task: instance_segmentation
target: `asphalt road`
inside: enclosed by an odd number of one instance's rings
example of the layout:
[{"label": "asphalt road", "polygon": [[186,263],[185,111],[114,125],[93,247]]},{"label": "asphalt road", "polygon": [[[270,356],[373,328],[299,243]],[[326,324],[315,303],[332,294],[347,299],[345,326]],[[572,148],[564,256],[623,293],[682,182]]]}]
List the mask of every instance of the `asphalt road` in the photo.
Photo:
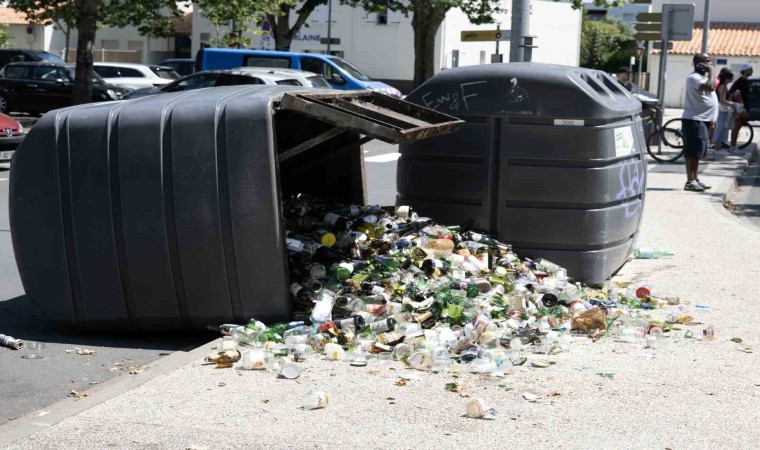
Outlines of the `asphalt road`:
[{"label": "asphalt road", "polygon": [[[115,376],[129,376],[129,368],[143,366],[160,357],[177,350],[195,347],[209,340],[209,336],[156,336],[142,337],[128,336],[76,335],[57,331],[30,299],[26,297],[15,264],[8,219],[8,204],[9,172],[7,164],[0,164],[0,333],[29,341],[45,342],[45,348],[41,352],[43,359],[22,359],[29,351],[15,351],[0,347],[0,424],[63,399],[73,390],[81,391]],[[65,352],[77,348],[95,350],[95,355],[86,356]]]}]

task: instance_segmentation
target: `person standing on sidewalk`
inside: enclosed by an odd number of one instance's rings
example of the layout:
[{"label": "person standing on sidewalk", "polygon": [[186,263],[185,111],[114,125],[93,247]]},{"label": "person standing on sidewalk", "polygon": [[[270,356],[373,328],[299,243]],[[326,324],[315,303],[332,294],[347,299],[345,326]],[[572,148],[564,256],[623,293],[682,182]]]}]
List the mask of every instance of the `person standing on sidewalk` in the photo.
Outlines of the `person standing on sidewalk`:
[{"label": "person standing on sidewalk", "polygon": [[687,180],[684,190],[702,192],[711,187],[699,181],[698,176],[699,157],[706,152],[708,141],[708,131],[712,122],[717,121],[718,109],[718,101],[715,91],[715,78],[714,69],[708,54],[696,54],[693,58],[694,72],[689,75],[686,82],[685,103],[685,108],[682,116],[684,141],[684,152]]},{"label": "person standing on sidewalk", "polygon": [[[745,111],[749,111],[749,85],[748,78],[753,75],[753,67],[749,64],[743,64],[740,69],[740,76],[733,84],[728,92],[728,94],[732,96],[737,92],[739,92],[741,96],[741,104]],[[734,127],[731,134],[731,144],[732,150],[736,150],[736,144],[741,127],[746,124],[746,120],[736,116],[734,122]]]},{"label": "person standing on sidewalk", "polygon": [[728,144],[728,134],[730,129],[731,117],[734,112],[734,104],[728,95],[728,88],[733,79],[733,74],[729,68],[722,68],[718,76],[718,82],[716,88],[716,92],[719,102],[719,113],[712,139],[716,152],[721,152]]}]

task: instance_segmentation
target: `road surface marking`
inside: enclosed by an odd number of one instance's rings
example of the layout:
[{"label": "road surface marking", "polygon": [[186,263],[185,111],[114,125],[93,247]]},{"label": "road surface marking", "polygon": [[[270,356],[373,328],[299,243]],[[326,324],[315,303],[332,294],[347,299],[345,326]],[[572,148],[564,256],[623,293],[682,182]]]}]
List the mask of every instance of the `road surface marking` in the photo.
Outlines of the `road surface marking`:
[{"label": "road surface marking", "polygon": [[400,153],[388,153],[386,154],[378,155],[364,158],[365,162],[378,163],[384,163],[398,160],[400,156]]}]

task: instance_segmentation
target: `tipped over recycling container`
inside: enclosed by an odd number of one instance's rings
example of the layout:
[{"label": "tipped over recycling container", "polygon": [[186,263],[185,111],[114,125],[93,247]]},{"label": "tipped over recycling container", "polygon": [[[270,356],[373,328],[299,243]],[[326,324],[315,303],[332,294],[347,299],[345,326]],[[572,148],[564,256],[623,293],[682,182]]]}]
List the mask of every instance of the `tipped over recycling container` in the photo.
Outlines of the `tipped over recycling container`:
[{"label": "tipped over recycling container", "polygon": [[512,63],[463,67],[442,71],[412,92],[405,100],[463,119],[466,123],[456,133],[401,146],[397,175],[397,204],[411,205],[421,214],[433,217],[440,223],[469,224],[512,244],[520,256],[547,259],[567,268],[569,275],[577,280],[595,284],[603,282],[624,264],[634,244],[642,217],[646,182],[645,140],[640,117],[641,103],[606,73],[581,68],[529,63]]},{"label": "tipped over recycling container", "polygon": [[314,91],[282,86],[235,86],[152,96],[130,101],[87,105],[52,111],[39,120],[13,158],[10,187],[10,223],[17,264],[26,293],[52,319],[67,327],[107,330],[151,330],[200,329],[226,322],[241,323],[253,317],[266,322],[289,320],[290,309],[285,241],[280,199],[301,192],[362,204],[366,195],[361,144],[374,137],[389,142],[408,142],[456,130],[459,120],[391,97],[366,91]]}]

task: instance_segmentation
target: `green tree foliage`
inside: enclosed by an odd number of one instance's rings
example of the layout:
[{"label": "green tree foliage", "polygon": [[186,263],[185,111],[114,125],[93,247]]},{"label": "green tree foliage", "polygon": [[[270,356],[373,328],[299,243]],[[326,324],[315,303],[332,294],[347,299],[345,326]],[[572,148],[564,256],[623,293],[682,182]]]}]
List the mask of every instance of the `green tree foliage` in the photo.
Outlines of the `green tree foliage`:
[{"label": "green tree foliage", "polygon": [[633,37],[633,30],[629,24],[621,21],[607,18],[603,20],[589,20],[588,15],[584,13],[582,28],[580,55],[580,65],[583,67],[601,70],[608,72],[616,72],[620,66],[628,66],[630,57],[635,55],[635,41]]},{"label": "green tree foliage", "polygon": [[25,14],[31,21],[39,23],[55,22],[65,25],[67,29],[76,28],[78,32],[77,53],[77,63],[73,99],[74,104],[91,102],[92,94],[92,52],[94,45],[97,26],[121,27],[135,26],[141,34],[158,37],[165,37],[172,34],[175,22],[183,16],[180,6],[190,2],[177,2],[173,0],[10,0],[8,6]]},{"label": "green tree foliage", "polygon": [[8,27],[4,25],[0,25],[0,48],[5,48],[9,46],[9,34],[7,28]]},{"label": "green tree foliage", "polygon": [[219,46],[234,47],[246,47],[250,45],[250,40],[244,33],[258,33],[255,28],[256,24],[261,22],[267,17],[278,16],[282,10],[283,5],[289,8],[295,3],[295,0],[195,0],[195,5],[202,13],[217,29],[228,28],[229,32],[220,35],[215,43]]}]

